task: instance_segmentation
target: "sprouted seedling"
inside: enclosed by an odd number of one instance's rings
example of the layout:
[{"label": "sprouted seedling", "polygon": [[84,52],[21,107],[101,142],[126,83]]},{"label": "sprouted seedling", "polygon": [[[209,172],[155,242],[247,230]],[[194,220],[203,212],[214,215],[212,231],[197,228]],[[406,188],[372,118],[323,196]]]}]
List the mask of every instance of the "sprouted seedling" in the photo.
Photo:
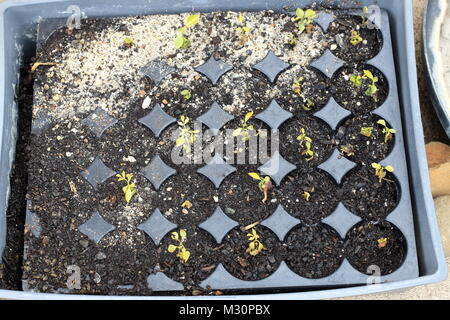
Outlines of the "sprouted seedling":
[{"label": "sprouted seedling", "polygon": [[381,238],[377,240],[378,246],[378,248],[382,249],[382,248],[386,247],[386,246],[388,243],[388,238]]},{"label": "sprouted seedling", "polygon": [[369,138],[372,137],[372,132],[374,128],[372,127],[362,127],[360,131],[360,134],[364,136],[369,137]]},{"label": "sprouted seedling", "polygon": [[196,25],[199,22],[200,18],[200,14],[193,14],[189,16],[188,16],[185,21],[184,26],[180,28],[177,30],[179,33],[177,37],[175,38],[174,43],[176,49],[185,49],[189,47],[190,43],[189,39],[186,38],[186,34],[187,34],[189,29]]},{"label": "sprouted seedling", "polygon": [[292,89],[295,93],[300,95],[302,92],[302,82],[304,81],[304,77],[301,77],[294,81],[294,82],[292,86]]},{"label": "sprouted seedling", "polygon": [[352,35],[350,41],[350,43],[354,46],[358,45],[359,43],[363,42],[363,38],[361,36],[359,32],[354,30],[353,32],[352,30]]},{"label": "sprouted seedling", "polygon": [[179,243],[177,244],[179,245],[174,245],[170,244],[167,249],[169,253],[173,253],[177,250],[176,256],[180,261],[182,263],[186,263],[188,260],[190,256],[190,252],[185,248],[184,243],[187,239],[186,230],[180,228],[179,233],[175,231],[171,233],[171,238]]},{"label": "sprouted seedling", "polygon": [[289,34],[290,38],[289,43],[291,46],[295,46],[297,44],[297,40],[294,34],[292,33]]},{"label": "sprouted seedling", "polygon": [[116,177],[118,177],[118,182],[124,181],[128,184],[122,188],[125,198],[126,202],[129,203],[132,198],[136,193],[136,188],[135,183],[132,183],[131,181],[133,177],[133,174],[126,174],[123,170],[122,173],[116,175]]},{"label": "sprouted seedling", "polygon": [[257,232],[253,227],[252,232],[247,234],[249,245],[246,251],[248,253],[253,256],[257,255],[264,249],[264,245],[260,242],[260,237]]},{"label": "sprouted seedling", "polygon": [[304,128],[301,128],[301,133],[297,138],[297,139],[299,142],[301,147],[305,147],[307,149],[301,152],[301,154],[306,156],[306,161],[311,161],[314,157],[314,153],[312,150],[312,139],[306,135],[306,132]]},{"label": "sprouted seedling", "polygon": [[134,45],[134,39],[130,37],[126,37],[123,42],[124,42],[124,45],[130,46],[130,47]]},{"label": "sprouted seedling", "polygon": [[348,156],[348,157],[356,155],[355,154],[354,146],[350,144],[346,144],[348,145],[341,146],[340,149],[341,153],[344,155]]},{"label": "sprouted seedling", "polygon": [[371,80],[371,83],[365,93],[366,96],[371,96],[376,102],[377,100],[376,94],[378,91],[378,89],[376,85],[379,79],[375,76],[368,70],[364,70],[363,72],[368,79]]},{"label": "sprouted seedling", "polygon": [[372,166],[375,170],[375,174],[378,178],[379,179],[379,183],[381,183],[384,178],[386,177],[388,171],[389,172],[391,173],[394,172],[394,168],[391,166],[387,166],[385,167],[378,163],[372,163]]},{"label": "sprouted seedling", "polygon": [[396,132],[396,130],[388,127],[385,120],[381,119],[376,123],[378,124],[382,126],[383,126],[383,131],[382,131],[385,136],[384,142],[385,144],[393,138],[393,136]]},{"label": "sprouted seedling", "polygon": [[[251,111],[246,114],[243,120],[241,120],[241,126],[233,131],[233,137],[236,137],[241,136],[244,142],[249,140],[251,136],[251,132],[255,130],[253,125],[249,125],[248,122],[252,117],[254,113],[255,112]],[[255,136],[259,135],[255,132]]]},{"label": "sprouted seedling", "polygon": [[308,191],[303,191],[303,195],[304,199],[308,202],[310,201],[311,194],[315,192],[315,188],[313,187]]},{"label": "sprouted seedling", "polygon": [[182,90],[181,93],[182,97],[186,100],[189,100],[192,96],[192,94],[190,90],[184,89],[186,90]]},{"label": "sprouted seedling", "polygon": [[308,9],[305,11],[299,8],[297,9],[296,10],[296,17],[291,21],[295,22],[298,21],[298,24],[299,34],[302,34],[305,30],[308,25],[312,24],[313,20],[317,17],[317,13],[313,10],[312,9]]},{"label": "sprouted seedling", "polygon": [[379,78],[378,77],[373,75],[371,71],[367,70],[363,70],[364,75],[363,76],[359,75],[351,75],[350,80],[354,86],[358,88],[362,86],[364,79],[368,79],[372,82],[370,83],[364,95],[372,97],[377,102],[377,98],[376,94],[378,91],[376,84],[379,80]]},{"label": "sprouted seedling", "polygon": [[236,29],[240,34],[241,32],[241,40],[242,44],[244,44],[248,42],[251,38],[251,32],[249,27],[245,24],[244,17],[242,13],[240,13],[238,17],[238,20],[241,26]]},{"label": "sprouted seedling", "polygon": [[367,27],[368,24],[368,20],[367,15],[369,11],[369,8],[366,6],[364,6],[362,10],[362,25],[363,27]]},{"label": "sprouted seedling", "polygon": [[262,201],[265,204],[268,199],[268,192],[273,186],[273,185],[269,176],[263,177],[265,178],[261,177],[258,173],[249,173],[249,176],[258,181],[259,182],[258,185],[259,189],[264,193],[264,197]]},{"label": "sprouted seedling", "polygon": [[192,130],[189,125],[190,119],[190,118],[183,115],[177,123],[178,123],[180,130],[180,132],[176,141],[176,145],[177,147],[181,147],[182,146],[186,152],[190,152],[191,148],[191,144],[192,144],[196,141],[197,137],[196,136],[199,132],[199,130]]}]

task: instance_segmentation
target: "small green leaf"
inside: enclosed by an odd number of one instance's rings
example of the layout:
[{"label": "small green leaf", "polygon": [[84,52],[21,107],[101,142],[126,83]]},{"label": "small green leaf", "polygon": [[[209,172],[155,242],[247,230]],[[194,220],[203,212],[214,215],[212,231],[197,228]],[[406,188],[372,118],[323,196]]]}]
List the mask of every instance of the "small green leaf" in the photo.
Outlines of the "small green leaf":
[{"label": "small green leaf", "polygon": [[171,253],[175,252],[175,251],[177,248],[177,246],[173,245],[169,245],[168,248],[168,252]]},{"label": "small green leaf", "polygon": [[185,25],[187,28],[191,28],[192,27],[198,23],[200,19],[200,14],[195,14],[191,15],[186,18]]},{"label": "small green leaf", "polygon": [[386,165],[385,170],[392,173],[393,171],[394,173],[394,168],[391,166],[387,166]]},{"label": "small green leaf", "polygon": [[238,128],[234,130],[232,135],[234,136],[232,137],[240,136],[242,132],[242,128]]},{"label": "small green leaf", "polygon": [[175,48],[178,49],[183,48],[185,40],[184,36],[181,34],[177,36],[174,41]]},{"label": "small green leaf", "polygon": [[186,234],[186,230],[184,229],[180,229],[179,233],[182,241],[183,241],[185,240],[187,235]]}]

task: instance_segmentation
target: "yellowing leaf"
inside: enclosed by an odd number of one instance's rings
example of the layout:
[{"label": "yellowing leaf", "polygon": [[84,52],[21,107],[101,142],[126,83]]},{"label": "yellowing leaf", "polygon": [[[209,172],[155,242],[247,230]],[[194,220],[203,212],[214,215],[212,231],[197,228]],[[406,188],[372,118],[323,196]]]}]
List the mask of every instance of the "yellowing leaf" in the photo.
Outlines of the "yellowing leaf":
[{"label": "yellowing leaf", "polygon": [[253,116],[254,112],[252,111],[250,112],[248,112],[245,116],[245,117],[244,121],[246,122]]},{"label": "yellowing leaf", "polygon": [[242,130],[242,128],[239,128],[234,130],[232,136],[233,134],[233,137],[239,136],[241,134]]},{"label": "yellowing leaf", "polygon": [[168,252],[171,253],[176,252],[174,251],[178,248],[174,245],[169,245],[168,248]]},{"label": "yellowing leaf", "polygon": [[174,240],[178,240],[179,238],[179,236],[177,232],[172,232],[171,234],[171,238]]},{"label": "yellowing leaf", "polygon": [[386,171],[391,172],[391,173],[394,172],[394,168],[392,166],[389,166],[385,167]]},{"label": "yellowing leaf", "polygon": [[179,137],[176,141],[176,146],[178,147],[182,146],[185,142],[185,141],[184,137]]},{"label": "yellowing leaf", "polygon": [[180,229],[179,234],[180,232],[180,236],[182,240],[185,240],[187,236],[186,231],[185,229]]},{"label": "yellowing leaf", "polygon": [[261,180],[261,178],[259,174],[257,173],[248,173],[249,176],[256,180]]},{"label": "yellowing leaf", "polygon": [[125,199],[127,203],[129,203],[134,194],[133,190],[131,188],[127,187],[125,193]]},{"label": "yellowing leaf", "polygon": [[373,74],[368,70],[363,70],[364,75],[368,78],[372,80],[373,78],[374,80]]},{"label": "yellowing leaf", "polygon": [[375,169],[380,169],[381,167],[381,165],[377,163],[372,163],[372,167]]},{"label": "yellowing leaf", "polygon": [[193,206],[191,202],[188,200],[186,200],[186,202],[185,200],[181,206],[185,208],[189,209]]},{"label": "yellowing leaf", "polygon": [[187,262],[190,257],[191,253],[190,252],[186,250],[187,251],[183,251],[182,254],[182,258],[184,262]]}]

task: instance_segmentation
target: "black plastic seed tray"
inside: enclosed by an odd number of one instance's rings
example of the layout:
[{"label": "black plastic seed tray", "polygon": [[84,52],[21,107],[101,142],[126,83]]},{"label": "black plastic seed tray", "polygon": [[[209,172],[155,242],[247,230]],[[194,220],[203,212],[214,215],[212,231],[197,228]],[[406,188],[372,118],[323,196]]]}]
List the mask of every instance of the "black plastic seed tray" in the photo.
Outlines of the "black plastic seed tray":
[{"label": "black plastic seed tray", "polygon": [[[395,145],[389,156],[380,163],[384,165],[395,165],[395,173],[399,186],[400,199],[396,208],[386,219],[401,231],[407,243],[406,257],[400,268],[388,275],[382,277],[381,281],[398,281],[418,277],[418,269],[407,167],[406,163],[396,77],[392,67],[394,63],[392,50],[388,15],[383,11],[381,15],[380,29],[384,39],[382,49],[378,55],[367,63],[382,72],[389,83],[389,94],[384,104],[372,112],[385,120],[399,132],[395,137]],[[291,270],[283,261],[276,271],[268,277],[258,281],[246,281],[235,278],[220,264],[214,272],[199,285],[204,288],[219,289],[255,289],[350,285],[363,284],[371,280],[367,275],[355,270],[345,258],[342,264],[332,275],[323,278],[313,279],[304,278]],[[239,224],[223,213],[220,201],[213,215],[198,226],[213,235],[217,243],[221,243],[225,235]],[[263,221],[262,225],[272,230],[278,237],[282,243],[291,229],[302,223],[284,210],[280,204],[270,217]],[[166,234],[180,226],[168,221],[157,208],[149,219],[137,227],[149,235],[157,246]],[[344,240],[348,231],[362,220],[347,210],[343,204],[339,204],[333,214],[321,221],[334,229]],[[272,154],[272,158],[258,169],[271,178],[279,186],[285,177],[297,168],[282,157],[283,150]],[[157,191],[170,176],[177,174],[176,170],[166,163],[157,155],[141,172],[153,185]],[[345,158],[336,148],[330,158],[317,167],[330,174],[338,184],[357,164]],[[78,227],[79,231],[96,243],[116,228],[101,217],[100,213],[95,211],[87,221]],[[217,155],[210,163],[199,169],[198,173],[207,177],[218,189],[223,181],[237,169],[225,162]],[[271,83],[276,82],[277,77],[291,66],[279,58],[270,50],[264,59],[252,67],[263,73]],[[341,122],[351,115],[351,112],[341,107],[332,97],[326,106],[313,115],[325,122],[335,131]],[[157,137],[176,120],[163,111],[157,104],[150,113],[138,121],[150,129]],[[295,115],[282,109],[274,99],[266,110],[256,115],[257,119],[264,122],[272,129],[279,129],[283,123]],[[117,173],[107,167],[98,156],[94,161],[81,175],[97,190],[98,186]],[[81,122],[99,137],[118,121],[99,108]],[[214,103],[209,111],[197,119],[216,132],[234,117],[223,110],[218,104]],[[225,73],[233,69],[232,66],[211,57],[205,64],[197,67],[196,71],[202,73],[215,85]],[[347,62],[338,59],[328,48],[320,58],[312,62],[311,67],[318,69],[330,78]],[[182,284],[174,281],[161,272],[148,276],[148,287],[154,291],[175,291],[184,289]],[[161,61],[152,61],[140,71],[157,84],[175,70]],[[320,12],[318,23],[325,32],[333,19],[333,15],[325,12]],[[35,213],[29,212],[29,221],[33,221],[33,229],[39,229]],[[44,115],[36,120],[40,129],[42,123],[52,123]],[[28,282],[24,279],[24,288],[28,290]],[[37,39],[46,38],[41,32]],[[50,28],[42,28],[47,32]]]}]

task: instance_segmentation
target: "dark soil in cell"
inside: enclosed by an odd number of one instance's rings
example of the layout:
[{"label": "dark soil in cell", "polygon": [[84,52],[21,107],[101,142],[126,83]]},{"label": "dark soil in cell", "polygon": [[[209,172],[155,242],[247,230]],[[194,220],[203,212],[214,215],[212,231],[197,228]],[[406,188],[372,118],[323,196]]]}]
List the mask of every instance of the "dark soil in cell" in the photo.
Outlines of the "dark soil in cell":
[{"label": "dark soil in cell", "polygon": [[225,214],[242,225],[242,227],[267,218],[274,212],[278,205],[278,197],[275,184],[272,180],[273,187],[268,193],[268,198],[265,204],[261,202],[264,198],[264,193],[259,188],[258,181],[249,176],[249,173],[258,173],[262,177],[256,166],[239,166],[237,171],[226,178],[220,187],[219,192],[221,207]]},{"label": "dark soil in cell", "polygon": [[283,247],[275,234],[267,228],[262,226],[258,226],[254,228],[260,237],[258,240],[263,244],[264,248],[261,252],[254,256],[246,252],[249,247],[249,239],[248,234],[252,234],[252,230],[244,231],[238,228],[232,230],[224,237],[222,249],[220,251],[222,256],[224,268],[231,274],[237,278],[243,280],[251,281],[264,279],[274,273],[278,268],[285,255],[285,248]]},{"label": "dark soil in cell", "polygon": [[[339,200],[338,189],[335,181],[330,175],[320,170],[313,172],[303,172],[297,169],[286,177],[277,189],[277,193],[280,202],[285,210],[293,216],[298,218],[307,225],[312,225],[317,223],[322,219],[332,214],[338,205]],[[305,192],[309,193],[309,199],[307,200],[308,196]]]},{"label": "dark soil in cell", "polygon": [[338,233],[330,227],[320,223],[319,225],[311,227],[301,226],[297,227],[288,234],[285,241],[287,246],[286,262],[290,269],[301,276],[311,279],[323,278],[332,274],[339,268],[344,258],[343,242]]},{"label": "dark soil in cell", "polygon": [[277,86],[280,93],[276,98],[276,100],[282,108],[296,115],[301,115],[315,113],[325,106],[331,95],[329,91],[329,79],[323,74],[315,68],[301,68],[297,70],[297,68],[292,68],[282,74],[277,82]]},{"label": "dark soil in cell", "polygon": [[[372,274],[374,272],[367,270],[369,266],[375,266],[379,267],[382,275],[387,275],[397,270],[403,262],[407,252],[406,243],[403,235],[398,229],[388,222],[381,221],[376,224],[368,222],[361,222],[348,232],[345,242],[345,249],[347,257],[352,266],[362,273]],[[386,245],[380,245],[378,240],[387,239]]]},{"label": "dark soil in cell", "polygon": [[[395,142],[395,135],[385,144],[385,135],[383,132],[383,127],[376,123],[380,118],[373,115],[361,115],[346,120],[337,131],[335,138],[339,143],[340,148],[344,148],[345,152],[340,152],[350,160],[354,162],[358,162],[369,166],[374,162],[378,162],[386,158],[391,151]],[[371,135],[370,137],[363,135],[360,130],[368,128]],[[388,124],[387,124],[390,129],[392,127]]]},{"label": "dark soil in cell", "polygon": [[122,120],[117,123],[105,131],[101,137],[99,143],[98,155],[107,167],[117,172],[127,171],[127,173],[132,172],[137,172],[146,166],[148,162],[152,160],[155,154],[155,147],[157,143],[155,136],[149,129],[139,122],[131,120]]},{"label": "dark soil in cell", "polygon": [[[242,117],[248,112],[252,111],[256,114],[265,110],[273,98],[272,88],[269,81],[266,76],[257,70],[254,70],[246,68],[238,68],[240,69],[235,69],[223,75],[217,85],[216,90],[216,97],[217,101],[222,107],[226,111],[238,117]],[[236,104],[236,97],[239,101],[239,105],[235,108],[230,107],[231,105]]]},{"label": "dark soil in cell", "polygon": [[[332,80],[331,90],[336,101],[340,106],[357,114],[367,113],[381,106],[385,101],[388,95],[389,89],[388,83],[384,76],[380,71],[369,65],[348,65],[338,70],[335,74]],[[378,90],[373,97],[365,94],[372,81],[367,78],[362,80],[362,85],[358,88],[352,83],[351,78],[354,75],[364,76],[363,70],[368,70],[376,77],[378,77],[378,82],[375,84]]]},{"label": "dark soil in cell", "polygon": [[233,136],[234,131],[239,128],[245,128],[242,124],[245,114],[225,124],[221,130],[221,138],[223,142],[223,152],[224,158],[228,164],[235,165],[249,164],[254,165],[258,164],[261,165],[267,162],[270,158],[272,154],[272,150],[279,147],[276,143],[272,149],[272,131],[264,122],[254,118],[255,115],[247,122],[248,126],[252,126],[254,130],[242,130],[241,134],[237,136]]},{"label": "dark soil in cell", "polygon": [[[168,245],[179,245],[178,241],[173,240],[170,233],[163,238],[158,249],[158,253],[159,269],[170,278],[186,285],[189,291],[189,286],[198,286],[200,282],[208,277],[215,269],[219,260],[219,253],[218,246],[213,237],[207,232],[197,228],[186,228],[186,239],[183,244],[186,250],[190,252],[190,256],[187,262],[182,263],[176,255],[177,251],[173,253],[168,252]],[[171,231],[179,233],[179,228]]]},{"label": "dark soil in cell", "polygon": [[[323,121],[317,118],[303,115],[303,116],[293,118],[289,120],[281,127],[280,134],[280,153],[285,159],[295,165],[303,171],[311,171],[318,165],[327,160],[333,151],[333,133],[330,127]],[[306,150],[306,141],[304,141],[302,146],[300,141],[296,139],[302,134],[301,129],[304,128],[306,136],[312,139],[311,145],[311,149],[314,153],[313,159],[308,161],[309,157],[302,153]]]},{"label": "dark soil in cell", "polygon": [[[347,209],[364,219],[374,221],[386,218],[388,214],[394,210],[399,200],[400,195],[400,191],[398,187],[398,182],[393,174],[388,173],[384,180],[380,183],[378,178],[375,174],[375,170],[369,165],[354,169],[347,174],[343,179],[341,190],[343,202]],[[395,170],[395,163],[393,165]]]},{"label": "dark soil in cell", "polygon": [[155,202],[155,206],[159,208],[162,214],[169,220],[181,227],[197,225],[204,221],[213,214],[218,204],[218,194],[212,182],[204,176],[197,173],[180,173],[169,178],[161,185],[157,200]]},{"label": "dark soil in cell", "polygon": [[[128,204],[126,201],[122,188],[127,185],[125,181],[119,182],[116,176],[110,178],[98,186],[97,196],[98,194],[99,211],[103,218],[109,223],[114,225],[125,224],[129,224],[138,225],[146,220],[153,212],[156,208],[155,203],[158,195],[150,181],[149,181],[143,176],[138,174],[133,177],[133,181],[136,186],[136,195],[135,193]],[[120,212],[126,213],[121,216]]]},{"label": "dark soil in cell", "polygon": [[[383,38],[379,28],[369,28],[363,25],[363,21],[362,17],[356,16],[340,16],[331,23],[328,30],[328,34],[334,39],[337,45],[337,49],[333,53],[338,57],[348,62],[360,62],[367,61],[375,57],[380,52],[383,45]],[[353,30],[357,32],[363,40],[354,46],[351,42]],[[370,20],[368,24],[372,24]]]},{"label": "dark soil in cell", "polygon": [[[178,118],[183,115],[194,119],[200,116],[209,110],[214,101],[213,88],[211,81],[199,74],[195,79],[187,79],[183,78],[178,74],[175,74],[169,79],[164,80],[148,94],[152,98],[151,107],[158,102],[166,113],[176,118]],[[182,90],[189,90],[191,97],[181,95]]]},{"label": "dark soil in cell", "polygon": [[[152,268],[155,264],[155,246],[150,240],[146,239],[143,233],[132,237],[124,231],[117,230],[108,234],[101,240],[100,244],[108,244],[100,248],[79,232],[63,232],[59,231],[51,233],[38,239],[28,234],[25,235],[28,244],[27,257],[24,263],[25,281],[24,285],[42,292],[58,292],[62,293],[71,292],[67,287],[67,281],[70,275],[69,266],[80,267],[81,287],[76,293],[83,294],[101,294],[105,295],[114,294],[120,295],[129,294],[150,294],[149,289],[145,285],[148,274],[148,268]],[[69,230],[70,224],[63,224],[61,217],[58,218],[47,216],[40,212],[41,222],[45,229],[55,227],[51,224],[63,225]],[[133,284],[132,291],[124,291],[121,286]],[[129,241],[133,241],[133,245],[124,244]],[[71,246],[63,245],[70,242]]]}]

